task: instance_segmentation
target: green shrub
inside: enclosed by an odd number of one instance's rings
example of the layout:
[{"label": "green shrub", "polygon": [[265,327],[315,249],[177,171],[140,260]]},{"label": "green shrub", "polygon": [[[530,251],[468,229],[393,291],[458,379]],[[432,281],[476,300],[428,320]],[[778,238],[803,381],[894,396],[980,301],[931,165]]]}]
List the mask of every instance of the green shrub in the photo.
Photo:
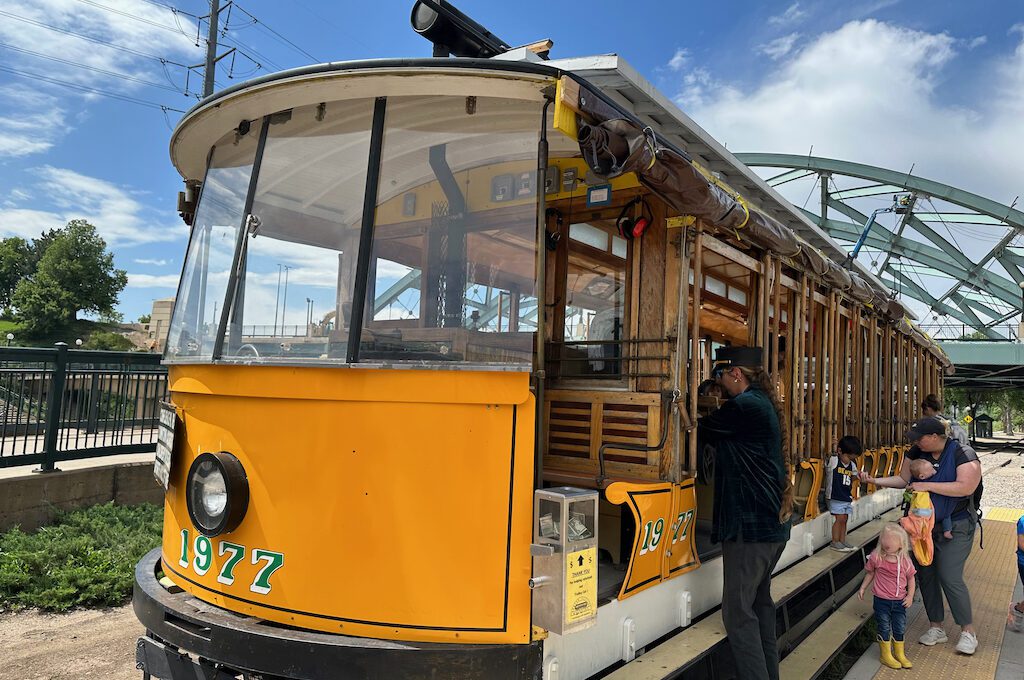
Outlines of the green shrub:
[{"label": "green shrub", "polygon": [[26,533],[17,528],[0,535],[0,610],[34,607],[50,611],[64,611],[76,607],[121,605],[130,598],[134,579],[134,566],[144,554],[161,543],[162,508],[155,505],[122,506],[109,503],[60,514],[52,525],[44,527],[33,533]]},{"label": "green shrub", "polygon": [[118,333],[109,331],[95,331],[90,335],[81,348],[91,350],[120,351],[131,351],[135,349],[134,344],[128,339]]}]

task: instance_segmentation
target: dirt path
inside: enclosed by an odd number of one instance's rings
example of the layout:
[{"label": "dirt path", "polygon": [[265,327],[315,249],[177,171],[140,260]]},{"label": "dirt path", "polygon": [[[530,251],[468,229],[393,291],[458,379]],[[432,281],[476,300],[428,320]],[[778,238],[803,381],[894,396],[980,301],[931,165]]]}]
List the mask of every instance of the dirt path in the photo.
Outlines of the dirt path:
[{"label": "dirt path", "polygon": [[0,680],[140,680],[143,674],[135,668],[135,641],[145,631],[133,613],[131,605],[118,608],[99,610],[82,610],[64,614],[47,614],[34,611],[0,614]]}]

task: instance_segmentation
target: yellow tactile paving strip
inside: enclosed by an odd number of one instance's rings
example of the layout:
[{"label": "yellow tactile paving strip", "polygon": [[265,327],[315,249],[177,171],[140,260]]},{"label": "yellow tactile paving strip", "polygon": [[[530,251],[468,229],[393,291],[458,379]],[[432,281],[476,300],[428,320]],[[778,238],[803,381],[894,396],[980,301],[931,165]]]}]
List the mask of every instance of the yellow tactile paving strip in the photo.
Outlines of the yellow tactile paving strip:
[{"label": "yellow tactile paving strip", "polygon": [[913,622],[908,623],[906,653],[914,667],[909,671],[883,668],[874,676],[876,680],[906,679],[911,672],[919,677],[950,679],[990,679],[994,677],[1005,630],[1007,608],[1012,596],[1017,576],[1015,526],[1005,521],[985,521],[984,526],[985,550],[979,550],[977,532],[974,547],[966,565],[965,577],[971,596],[974,623],[979,641],[978,649],[972,657],[954,652],[959,632],[947,608],[944,626],[950,642],[927,648],[916,641],[928,627],[929,623],[923,608]]},{"label": "yellow tactile paving strip", "polygon": [[1015,508],[993,507],[988,510],[983,517],[988,520],[1016,523],[1020,517],[1024,516],[1024,508]]}]

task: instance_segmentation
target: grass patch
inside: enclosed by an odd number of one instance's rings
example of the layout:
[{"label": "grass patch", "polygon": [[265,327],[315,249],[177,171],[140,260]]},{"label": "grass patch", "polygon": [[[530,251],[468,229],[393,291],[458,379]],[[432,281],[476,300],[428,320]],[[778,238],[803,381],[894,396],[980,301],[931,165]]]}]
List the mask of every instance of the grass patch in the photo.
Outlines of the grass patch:
[{"label": "grass patch", "polygon": [[162,525],[162,507],[151,504],[124,506],[109,503],[59,514],[54,523],[30,534],[15,528],[0,535],[0,610],[34,607],[49,611],[65,611],[74,607],[111,606],[124,604],[131,596],[135,565],[146,552],[160,545]]},{"label": "grass patch", "polygon": [[856,635],[852,638],[820,676],[818,680],[843,680],[852,667],[868,648],[875,644],[877,631],[875,622],[872,616]]}]

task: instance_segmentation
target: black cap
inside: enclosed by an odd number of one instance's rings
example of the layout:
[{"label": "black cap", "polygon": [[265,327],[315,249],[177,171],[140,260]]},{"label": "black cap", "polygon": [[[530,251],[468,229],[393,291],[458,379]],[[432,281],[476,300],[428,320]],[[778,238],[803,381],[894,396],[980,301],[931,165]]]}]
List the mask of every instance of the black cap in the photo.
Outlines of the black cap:
[{"label": "black cap", "polygon": [[911,442],[915,442],[925,435],[930,434],[934,434],[946,437],[948,436],[946,422],[934,417],[925,417],[915,422],[906,434],[907,440]]},{"label": "black cap", "polygon": [[737,366],[743,366],[757,368],[762,367],[762,348],[758,347],[742,346],[731,346],[727,347],[721,347],[716,350],[715,363],[726,367]]}]

